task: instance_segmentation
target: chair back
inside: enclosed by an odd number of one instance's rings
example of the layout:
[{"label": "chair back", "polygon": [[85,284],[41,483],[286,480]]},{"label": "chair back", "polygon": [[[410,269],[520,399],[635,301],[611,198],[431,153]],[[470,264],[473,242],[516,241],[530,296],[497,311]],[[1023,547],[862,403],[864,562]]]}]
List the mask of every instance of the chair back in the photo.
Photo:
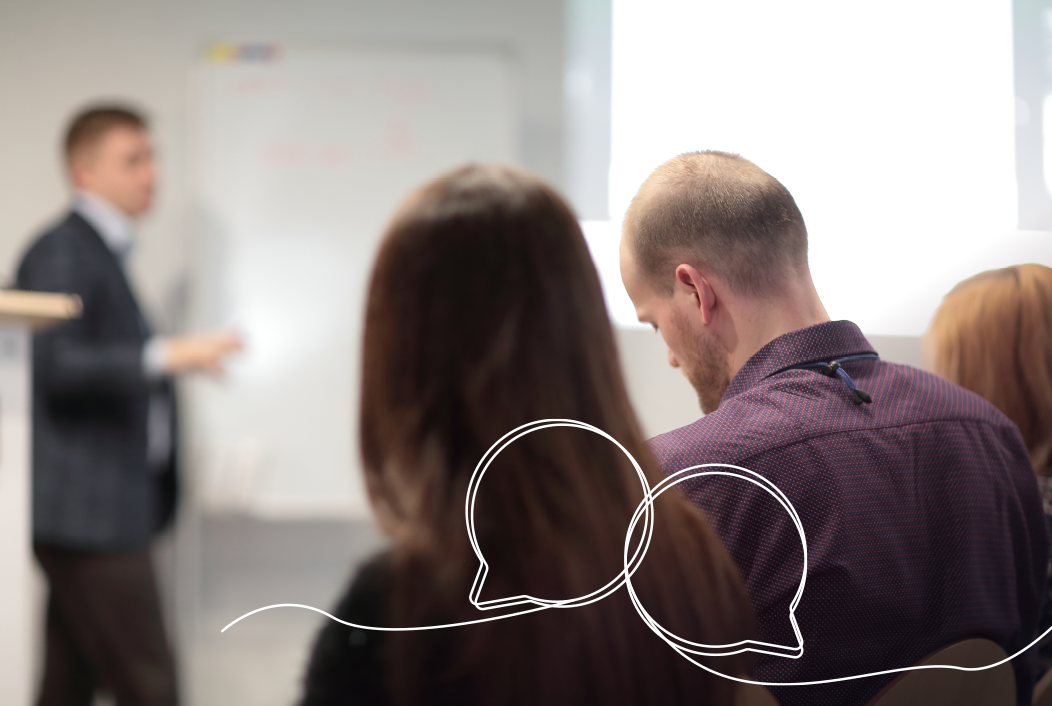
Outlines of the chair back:
[{"label": "chair back", "polygon": [[778,702],[772,694],[763,686],[752,684],[738,684],[735,695],[734,706],[779,706]]},{"label": "chair back", "polygon": [[1035,706],[1052,706],[1052,669],[1049,669],[1037,683],[1034,688],[1032,704]]},{"label": "chair back", "polygon": [[[1014,706],[1016,702],[1016,688],[1014,672],[1010,663],[1006,662],[997,667],[971,673],[949,669],[928,669],[903,672],[869,701],[867,706],[926,706],[934,704],[953,704],[957,706]],[[979,667],[996,663],[1006,658],[1007,654],[999,645],[987,639],[973,638],[950,644],[933,652],[914,665],[950,665],[964,667]]]}]

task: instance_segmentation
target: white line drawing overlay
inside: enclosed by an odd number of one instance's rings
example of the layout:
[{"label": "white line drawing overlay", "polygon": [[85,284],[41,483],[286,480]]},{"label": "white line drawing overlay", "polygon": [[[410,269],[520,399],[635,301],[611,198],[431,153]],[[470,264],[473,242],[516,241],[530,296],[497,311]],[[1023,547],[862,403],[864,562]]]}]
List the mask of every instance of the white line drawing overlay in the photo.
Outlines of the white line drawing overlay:
[{"label": "white line drawing overlay", "polygon": [[[700,668],[732,681],[763,686],[811,686],[924,669],[950,669],[967,672],[982,671],[1007,663],[1035,645],[1051,631],[1052,627],[1017,652],[995,663],[980,667],[962,667],[954,665],[929,665],[911,666],[843,677],[801,682],[765,682],[727,675],[699,662],[691,656],[727,656],[749,651],[793,659],[803,656],[804,640],[795,617],[795,611],[803,595],[807,572],[807,542],[802,523],[793,505],[777,486],[759,474],[742,467],[716,463],[693,466],[669,475],[652,489],[635,458],[613,437],[593,425],[570,419],[544,419],[525,424],[507,433],[492,445],[477,465],[469,482],[465,505],[465,522],[471,544],[480,564],[468,598],[481,611],[528,605],[532,607],[479,619],[439,625],[394,628],[362,625],[341,620],[322,610],[308,605],[287,603],[268,605],[249,612],[232,621],[220,631],[225,632],[239,622],[257,613],[276,608],[299,608],[313,611],[341,624],[357,629],[388,632],[405,632],[443,629],[494,621],[554,608],[575,608],[599,601],[625,585],[635,609],[648,627],[681,656]],[[535,431],[554,427],[578,428],[598,434],[617,446],[629,459],[638,475],[644,496],[634,512],[625,536],[623,571],[604,586],[587,595],[571,599],[551,600],[522,595],[486,601],[479,600],[489,568],[476,539],[474,527],[474,509],[478,488],[485,473],[499,454],[518,439]],[[725,645],[708,645],[687,641],[661,626],[645,609],[632,587],[631,576],[640,567],[653,535],[653,504],[656,498],[679,483],[707,475],[732,476],[754,484],[772,495],[791,517],[798,531],[803,549],[803,569],[799,586],[791,604],[789,618],[798,644],[790,646],[747,640]],[[643,523],[642,533],[630,556],[631,538],[641,519]]]}]

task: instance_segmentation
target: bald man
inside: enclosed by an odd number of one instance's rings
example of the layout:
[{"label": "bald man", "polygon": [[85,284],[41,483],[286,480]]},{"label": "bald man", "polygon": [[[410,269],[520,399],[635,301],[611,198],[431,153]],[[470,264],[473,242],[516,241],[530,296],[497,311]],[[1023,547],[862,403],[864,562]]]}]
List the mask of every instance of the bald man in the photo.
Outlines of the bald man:
[{"label": "bald man", "polygon": [[[788,513],[767,492],[744,480],[712,476],[679,486],[708,515],[742,572],[758,617],[760,637],[776,655],[760,655],[755,676],[763,681],[786,683],[834,679],[908,666],[940,647],[965,638],[988,637],[1013,655],[1033,640],[1045,585],[1049,543],[1042,504],[1026,450],[1016,426],[983,399],[929,373],[882,361],[855,324],[830,320],[808,273],[806,224],[790,193],[775,178],[736,154],[704,152],[681,155],[660,166],[644,183],[625,217],[621,243],[621,275],[641,321],[652,324],[665,339],[670,364],[681,369],[698,393],[703,419],[654,439],[651,444],[666,474],[704,463],[730,463],[761,474],[784,492],[800,516],[807,542],[806,587],[795,613],[801,640],[791,621],[791,606],[804,574],[804,556],[799,534]],[[818,685],[772,687],[782,706],[866,704],[895,674]],[[1014,660],[1019,705],[1031,702],[1036,652],[1030,650]],[[878,297],[892,285],[887,273],[869,272],[857,282]]]}]

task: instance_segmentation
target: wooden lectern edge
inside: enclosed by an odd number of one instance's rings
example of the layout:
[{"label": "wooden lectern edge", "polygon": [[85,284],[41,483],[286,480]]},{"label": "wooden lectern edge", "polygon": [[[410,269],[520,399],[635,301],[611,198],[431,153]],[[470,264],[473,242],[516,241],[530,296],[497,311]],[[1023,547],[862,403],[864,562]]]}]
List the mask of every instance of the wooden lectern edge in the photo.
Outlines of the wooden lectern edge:
[{"label": "wooden lectern edge", "polygon": [[78,318],[82,312],[82,303],[79,297],[75,295],[14,290],[0,290],[0,324],[7,323],[23,324],[35,332],[66,321]]}]

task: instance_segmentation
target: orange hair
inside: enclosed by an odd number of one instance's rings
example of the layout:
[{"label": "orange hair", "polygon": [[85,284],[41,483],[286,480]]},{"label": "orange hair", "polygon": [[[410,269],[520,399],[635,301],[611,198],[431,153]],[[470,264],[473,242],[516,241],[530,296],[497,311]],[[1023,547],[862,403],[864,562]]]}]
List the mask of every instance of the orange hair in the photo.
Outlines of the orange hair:
[{"label": "orange hair", "polygon": [[1025,264],[981,273],[961,282],[945,297],[933,320],[924,342],[926,357],[933,371],[987,399],[1019,427],[1030,454],[1034,469],[1041,475],[1051,475],[1050,458],[1052,451],[1052,269],[1038,264]]}]

